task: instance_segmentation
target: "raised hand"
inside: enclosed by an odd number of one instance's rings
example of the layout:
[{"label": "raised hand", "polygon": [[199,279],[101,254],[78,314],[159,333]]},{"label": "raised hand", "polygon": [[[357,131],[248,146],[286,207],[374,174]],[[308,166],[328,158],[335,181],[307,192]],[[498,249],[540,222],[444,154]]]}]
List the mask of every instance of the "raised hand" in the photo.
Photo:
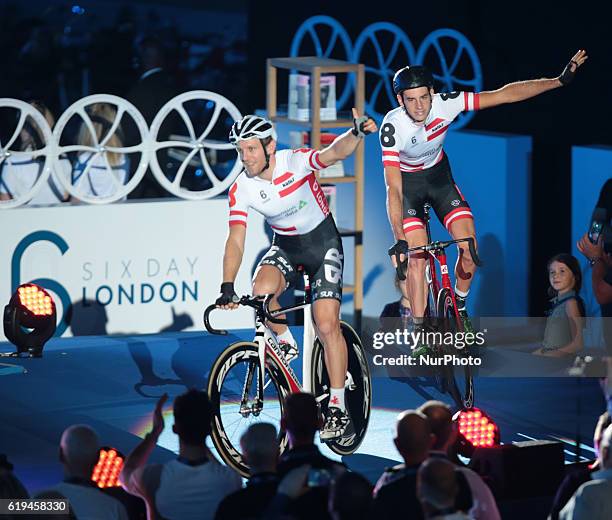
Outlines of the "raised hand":
[{"label": "raised hand", "polygon": [[151,434],[157,437],[161,434],[163,430],[165,425],[162,411],[163,407],[166,402],[168,398],[168,394],[164,393],[160,398],[157,403],[155,409],[153,413],[153,422]]},{"label": "raised hand", "polygon": [[373,119],[366,115],[360,117],[356,108],[352,108],[353,121],[354,127],[352,130],[353,135],[361,138],[369,134],[377,131],[377,127],[376,123]]},{"label": "raised hand", "polygon": [[570,83],[573,79],[575,75],[578,68],[588,59],[588,55],[586,54],[586,50],[579,50],[571,59],[561,74],[558,79],[562,85],[566,85]]}]

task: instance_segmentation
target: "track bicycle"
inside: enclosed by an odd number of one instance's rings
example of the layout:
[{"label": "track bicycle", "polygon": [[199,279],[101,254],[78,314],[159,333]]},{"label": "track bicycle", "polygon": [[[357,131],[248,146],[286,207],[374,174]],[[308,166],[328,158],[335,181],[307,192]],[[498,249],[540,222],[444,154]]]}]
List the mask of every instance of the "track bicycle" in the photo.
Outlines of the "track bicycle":
[{"label": "track bicycle", "polygon": [[[425,311],[424,320],[426,330],[444,334],[464,332],[464,323],[459,313],[447,263],[446,248],[452,245],[467,242],[472,259],[477,266],[482,265],[475,248],[473,237],[444,241],[432,241],[430,227],[430,204],[424,204],[424,222],[427,235],[427,241],[425,245],[409,248],[406,253],[408,255],[413,252],[423,252],[428,253],[425,271],[425,281],[427,289],[427,303]],[[441,392],[449,394],[459,409],[471,409],[474,405],[474,386],[472,368],[469,363],[464,363],[463,368],[463,377],[459,377],[459,384],[452,365],[446,364],[437,365],[434,374],[436,385]],[[469,346],[458,348],[455,343],[449,345],[445,343],[430,345],[435,355],[442,356],[446,354],[468,358],[471,350]],[[407,259],[400,263],[399,253],[390,250],[389,254],[396,257],[396,268],[398,277],[401,281],[406,279]],[[437,273],[436,265],[438,265],[441,277],[441,281]]]},{"label": "track bicycle", "polygon": [[[223,461],[244,476],[248,476],[249,468],[241,452],[240,438],[250,425],[258,421],[272,422],[277,428],[281,453],[287,448],[287,438],[284,431],[280,431],[280,421],[283,411],[285,398],[291,393],[303,391],[313,393],[324,416],[327,411],[330,384],[325,366],[323,345],[316,336],[311,313],[311,293],[308,278],[304,272],[305,288],[304,299],[297,304],[271,311],[269,305],[272,296],[241,296],[239,305],[251,307],[256,312],[254,341],[238,341],[229,345],[217,358],[212,366],[208,380],[208,391],[213,409],[212,441]],[[341,330],[347,345],[348,353],[348,369],[345,381],[345,402],[355,430],[350,435],[327,441],[327,446],[338,455],[349,455],[358,449],[366,433],[370,415],[372,392],[370,370],[360,338],[351,326],[341,320]],[[302,384],[292,368],[268,323],[287,323],[277,316],[304,309],[304,330],[302,360]],[[207,330],[214,334],[227,334],[227,331],[214,329],[210,323],[210,313],[218,308],[213,303],[204,312],[204,323]]]}]

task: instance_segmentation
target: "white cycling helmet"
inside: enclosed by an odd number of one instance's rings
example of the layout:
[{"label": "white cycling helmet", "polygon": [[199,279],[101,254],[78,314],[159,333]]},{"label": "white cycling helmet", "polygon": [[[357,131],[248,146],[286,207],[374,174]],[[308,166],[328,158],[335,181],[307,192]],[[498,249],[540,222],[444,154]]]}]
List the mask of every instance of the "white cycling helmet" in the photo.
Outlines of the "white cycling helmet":
[{"label": "white cycling helmet", "polygon": [[236,146],[239,141],[247,140],[253,138],[262,139],[270,137],[274,140],[277,140],[277,135],[272,122],[262,117],[255,115],[246,115],[241,120],[234,123],[229,134],[229,142]]}]

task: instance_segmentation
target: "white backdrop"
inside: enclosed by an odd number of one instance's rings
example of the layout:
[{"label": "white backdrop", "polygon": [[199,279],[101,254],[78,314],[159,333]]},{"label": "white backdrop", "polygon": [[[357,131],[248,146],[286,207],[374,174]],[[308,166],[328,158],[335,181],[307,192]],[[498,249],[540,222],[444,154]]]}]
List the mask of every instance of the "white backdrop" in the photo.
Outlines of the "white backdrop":
[{"label": "white backdrop", "polygon": [[[81,320],[95,317],[102,322],[106,313],[105,331],[110,334],[125,333],[153,333],[177,323],[175,316],[183,316],[179,321],[185,322],[188,315],[195,325],[185,330],[203,330],[202,311],[217,298],[222,275],[222,260],[227,229],[227,199],[223,197],[204,201],[189,201],[131,202],[105,206],[81,205],[18,208],[0,213],[2,236],[0,243],[0,305],[6,305],[15,286],[29,281],[44,279],[39,283],[50,288],[58,306],[58,323],[64,312],[62,300],[74,303],[86,300],[85,306],[79,303],[74,308],[75,327],[88,328]],[[242,294],[249,292],[252,269],[258,254],[269,246],[262,217],[254,213],[249,218],[249,229],[242,267],[236,282],[237,293]],[[217,311],[212,320],[214,325],[227,328],[249,327],[253,322],[252,311],[246,309],[230,312]],[[73,335],[69,327],[62,335]]]}]

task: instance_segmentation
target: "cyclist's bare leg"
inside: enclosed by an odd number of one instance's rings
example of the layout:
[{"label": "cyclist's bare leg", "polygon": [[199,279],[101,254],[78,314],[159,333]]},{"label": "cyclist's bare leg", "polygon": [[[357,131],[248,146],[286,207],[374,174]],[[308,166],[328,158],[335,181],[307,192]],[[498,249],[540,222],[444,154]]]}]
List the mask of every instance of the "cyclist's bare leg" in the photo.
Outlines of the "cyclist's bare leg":
[{"label": "cyclist's bare leg", "polygon": [[[459,254],[455,268],[456,288],[463,292],[468,292],[474,277],[476,266],[472,259],[467,242],[458,243]],[[472,237],[474,240],[474,245],[477,251],[477,244],[475,236],[475,228],[473,218],[464,218],[451,223],[449,232],[454,239],[458,239]]]},{"label": "cyclist's bare leg", "polygon": [[[424,315],[426,304],[425,269],[427,258],[427,253],[416,252],[411,254],[409,258],[406,283],[413,316],[421,319]],[[427,235],[425,229],[416,229],[406,233],[406,238],[409,248],[420,246],[427,244]]]},{"label": "cyclist's bare leg", "polygon": [[[274,294],[269,306],[271,311],[280,308],[280,305],[277,298],[284,292],[286,286],[286,282],[282,273],[277,267],[270,265],[260,265],[256,271],[253,282],[253,295],[261,295]],[[269,327],[278,335],[281,334],[287,330],[287,325],[268,323]],[[286,315],[282,315],[278,318],[284,319]]]},{"label": "cyclist's bare leg", "polygon": [[329,298],[322,298],[314,301],[312,305],[313,316],[318,336],[324,347],[325,362],[330,381],[331,388],[344,388],[348,364],[347,346],[341,331],[339,315],[340,313],[340,301]]}]

